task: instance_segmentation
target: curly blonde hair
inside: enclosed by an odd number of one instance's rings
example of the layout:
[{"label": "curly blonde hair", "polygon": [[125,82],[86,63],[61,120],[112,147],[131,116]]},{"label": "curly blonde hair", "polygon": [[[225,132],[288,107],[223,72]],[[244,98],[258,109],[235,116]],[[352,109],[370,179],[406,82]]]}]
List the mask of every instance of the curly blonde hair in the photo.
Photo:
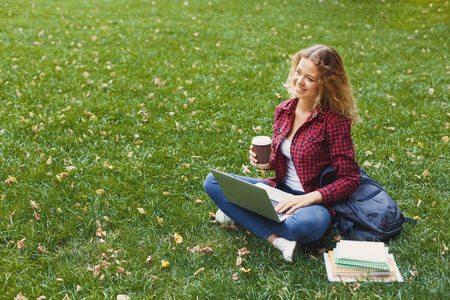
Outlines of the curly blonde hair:
[{"label": "curly blonde hair", "polygon": [[330,109],[338,114],[350,119],[353,125],[359,121],[358,111],[351,86],[343,64],[342,60],[337,51],[330,47],[323,45],[317,45],[312,47],[302,50],[295,54],[292,60],[289,76],[285,85],[293,98],[294,96],[294,89],[292,80],[299,62],[302,58],[306,58],[310,60],[318,67],[320,75],[318,81],[319,92],[318,96],[314,102],[313,109],[315,109],[321,105],[326,104]]}]

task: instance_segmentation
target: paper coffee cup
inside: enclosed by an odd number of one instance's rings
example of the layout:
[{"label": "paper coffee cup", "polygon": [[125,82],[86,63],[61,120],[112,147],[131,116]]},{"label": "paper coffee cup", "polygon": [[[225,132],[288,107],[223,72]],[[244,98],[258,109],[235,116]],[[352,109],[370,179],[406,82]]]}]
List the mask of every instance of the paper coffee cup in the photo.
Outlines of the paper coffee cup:
[{"label": "paper coffee cup", "polygon": [[268,165],[270,161],[271,147],[271,143],[272,141],[270,137],[266,136],[257,136],[252,139],[253,151],[255,152],[259,167],[260,166],[264,166]]}]

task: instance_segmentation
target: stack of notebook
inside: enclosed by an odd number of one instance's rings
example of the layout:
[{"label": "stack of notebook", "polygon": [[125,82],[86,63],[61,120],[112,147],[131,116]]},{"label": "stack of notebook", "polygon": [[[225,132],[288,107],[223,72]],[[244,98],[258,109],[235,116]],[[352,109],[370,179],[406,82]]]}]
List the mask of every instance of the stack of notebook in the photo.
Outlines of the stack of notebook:
[{"label": "stack of notebook", "polygon": [[388,248],[381,242],[351,241],[341,240],[332,251],[329,251],[326,256],[326,260],[328,260],[327,270],[332,277],[342,280],[350,281],[361,280],[402,281],[398,279],[399,273],[393,255],[388,253]]}]

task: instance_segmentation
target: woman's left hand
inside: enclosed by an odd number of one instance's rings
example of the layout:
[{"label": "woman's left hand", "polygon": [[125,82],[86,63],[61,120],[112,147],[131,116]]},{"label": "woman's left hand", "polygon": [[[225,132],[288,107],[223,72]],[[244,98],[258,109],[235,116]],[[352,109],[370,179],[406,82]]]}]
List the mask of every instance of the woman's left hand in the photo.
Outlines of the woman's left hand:
[{"label": "woman's left hand", "polygon": [[275,210],[280,213],[284,213],[289,215],[295,212],[299,208],[308,206],[322,202],[322,196],[319,191],[315,191],[310,193],[302,195],[294,195],[287,197],[289,198],[284,199],[276,205]]}]

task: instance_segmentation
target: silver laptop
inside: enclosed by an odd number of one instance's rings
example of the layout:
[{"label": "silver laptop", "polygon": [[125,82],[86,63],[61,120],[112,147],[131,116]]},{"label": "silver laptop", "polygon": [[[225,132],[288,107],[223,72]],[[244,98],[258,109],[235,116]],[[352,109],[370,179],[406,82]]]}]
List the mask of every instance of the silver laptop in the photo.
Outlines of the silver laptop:
[{"label": "silver laptop", "polygon": [[277,222],[281,222],[290,216],[288,215],[276,212],[275,207],[280,201],[292,195],[285,192],[262,183],[253,184],[242,180],[225,173],[211,169],[212,172],[226,198],[229,202],[268,218]]}]

